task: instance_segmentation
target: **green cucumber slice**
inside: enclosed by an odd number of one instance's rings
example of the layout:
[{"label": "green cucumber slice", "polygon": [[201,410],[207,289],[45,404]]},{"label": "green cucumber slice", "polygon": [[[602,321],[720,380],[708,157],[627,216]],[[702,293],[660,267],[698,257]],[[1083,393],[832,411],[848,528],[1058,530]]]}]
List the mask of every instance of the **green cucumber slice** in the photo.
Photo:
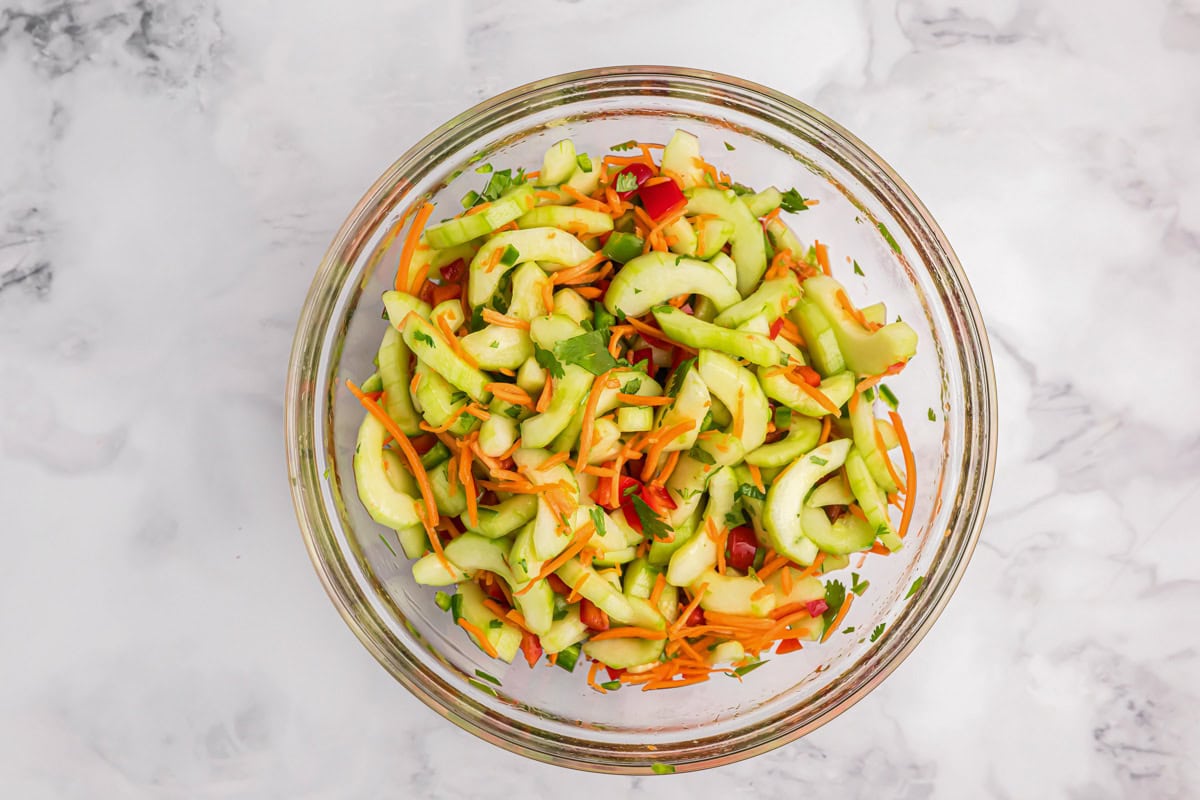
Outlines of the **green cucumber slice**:
[{"label": "green cucumber slice", "polygon": [[741,405],[743,424],[741,434],[742,445],[745,451],[752,451],[762,445],[765,440],[770,413],[768,401],[756,376],[749,370],[740,366],[728,356],[712,350],[701,350],[698,359],[699,372],[712,394],[728,408],[736,410]]},{"label": "green cucumber slice", "polygon": [[651,311],[665,334],[671,339],[697,349],[716,350],[761,366],[777,366],[781,360],[780,350],[768,337],[760,334],[737,331],[699,320],[669,305],[655,306]]},{"label": "green cucumber slice", "polygon": [[850,315],[837,300],[837,291],[844,291],[841,284],[832,278],[823,275],[807,279],[803,284],[806,297],[812,301],[829,322],[847,366],[857,374],[863,376],[881,374],[894,364],[908,360],[916,354],[917,334],[906,322],[894,322],[874,331],[867,330]]},{"label": "green cucumber slice", "polygon": [[355,481],[360,498],[372,519],[390,528],[401,529],[420,524],[416,499],[412,495],[398,490],[388,478],[383,461],[383,447],[386,430],[381,422],[368,412],[359,428],[353,462]]},{"label": "green cucumber slice", "polygon": [[516,219],[535,206],[534,191],[530,184],[522,184],[489,205],[484,211],[450,220],[427,228],[424,235],[430,247],[437,249],[449,248],[479,238]]},{"label": "green cucumber slice", "polygon": [[[468,271],[468,302],[473,307],[487,305],[496,293],[505,274],[519,264],[534,261],[538,262],[544,269],[556,267],[563,268],[576,265],[592,257],[593,253],[574,236],[551,226],[504,232],[494,236],[483,245],[472,260]],[[517,253],[515,261],[511,264],[498,263],[489,270],[488,265],[496,252],[504,253],[508,247],[514,248]]]},{"label": "green cucumber slice", "polygon": [[733,228],[731,255],[737,267],[737,290],[743,296],[750,294],[759,283],[767,267],[766,253],[762,227],[757,219],[734,192],[707,188],[691,188],[687,209],[688,214],[713,214],[731,224]]},{"label": "green cucumber slice", "polygon": [[604,298],[605,307],[611,313],[621,312],[628,316],[638,316],[680,294],[699,294],[709,298],[721,310],[739,301],[741,296],[717,268],[706,262],[659,252],[651,252],[632,259],[614,277]]},{"label": "green cucumber slice", "polygon": [[549,205],[537,207],[526,213],[515,221],[520,229],[543,227],[551,227],[560,229],[575,235],[599,235],[613,230],[612,217],[602,212],[570,206],[560,206]]},{"label": "green cucumber slice", "polygon": [[776,478],[768,491],[764,507],[764,524],[772,545],[777,552],[796,560],[806,555],[801,548],[806,540],[802,523],[801,512],[805,499],[817,481],[841,467],[846,461],[851,445],[849,440],[839,439],[818,447],[801,459],[795,462]]}]

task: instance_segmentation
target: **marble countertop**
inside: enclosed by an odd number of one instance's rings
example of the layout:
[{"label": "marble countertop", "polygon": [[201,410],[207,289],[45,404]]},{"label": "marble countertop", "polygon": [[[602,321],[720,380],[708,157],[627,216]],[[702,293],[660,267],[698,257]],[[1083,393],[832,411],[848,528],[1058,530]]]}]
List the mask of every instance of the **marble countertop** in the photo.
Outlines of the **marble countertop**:
[{"label": "marble countertop", "polygon": [[[1200,269],[1200,0],[998,0],[688,3],[686,15],[654,2],[233,2],[229,0],[12,0],[0,6],[0,531],[0,796],[8,798],[188,798],[547,797],[582,789],[582,796],[924,798],[1179,798],[1200,796],[1200,541],[1189,515],[1200,497],[1200,385],[1193,324]],[[496,91],[568,69],[637,62],[685,64],[737,74],[802,98],[845,124],[890,160],[940,219],[967,269],[990,328],[999,382],[1002,443],[991,513],[966,580],[927,641],[881,688],[833,723],[793,745],[731,768],[659,780],[576,774],[514,757],[447,724],[397,687],[350,635],[317,582],[295,527],[282,456],[282,386],[296,316],[316,264],[347,211],[392,158],[443,120]],[[325,691],[329,674],[343,676],[336,696]]]}]

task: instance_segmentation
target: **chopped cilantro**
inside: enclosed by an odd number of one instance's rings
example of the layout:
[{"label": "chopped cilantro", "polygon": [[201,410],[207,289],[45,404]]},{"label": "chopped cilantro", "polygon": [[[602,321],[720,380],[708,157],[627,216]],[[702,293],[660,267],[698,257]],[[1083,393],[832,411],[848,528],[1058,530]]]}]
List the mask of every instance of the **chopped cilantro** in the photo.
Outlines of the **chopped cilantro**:
[{"label": "chopped cilantro", "polygon": [[635,378],[625,383],[621,390],[624,394],[636,394],[640,389],[642,385],[642,381],[641,378]]},{"label": "chopped cilantro", "polygon": [[498,619],[493,619],[489,621],[489,629],[498,629],[502,627],[504,623]]},{"label": "chopped cilantro", "polygon": [[824,466],[828,464],[828,462],[826,459],[813,455],[815,456],[810,456],[810,462],[819,466]]},{"label": "chopped cilantro", "polygon": [[397,556],[396,552],[388,540],[383,533],[379,533],[379,537],[393,556]]},{"label": "chopped cilantro", "polygon": [[584,172],[592,172],[592,163],[590,157],[585,153],[576,155],[576,162],[579,169]]},{"label": "chopped cilantro", "polygon": [[878,640],[883,633],[885,628],[885,623],[879,623],[873,630],[870,636],[869,641],[873,643]]},{"label": "chopped cilantro", "polygon": [[855,632],[856,628],[854,626],[851,626],[844,628],[842,632],[843,634],[847,634]]},{"label": "chopped cilantro", "polygon": [[626,487],[622,492],[622,497],[628,497],[635,493],[639,491],[639,486],[635,483]]},{"label": "chopped cilantro", "polygon": [[734,669],[733,674],[739,677],[744,676],[749,673],[767,663],[768,663],[768,660],[759,660]]},{"label": "chopped cilantro", "polygon": [[620,680],[611,680],[599,684],[604,690],[613,691],[620,689],[622,685]]},{"label": "chopped cilantro", "polygon": [[512,405],[504,410],[504,413],[512,419],[516,419],[520,417],[521,413],[521,407],[514,405]]},{"label": "chopped cilantro", "polygon": [[660,762],[654,762],[651,766],[652,772],[659,775],[668,774],[672,774],[676,772],[676,768],[672,765],[667,764]]},{"label": "chopped cilantro", "polygon": [[554,353],[560,361],[582,367],[595,375],[600,375],[616,366],[616,361],[607,348],[607,338],[602,331],[591,331],[554,344]]},{"label": "chopped cilantro", "polygon": [[469,329],[473,332],[480,330],[486,325],[482,317],[483,306],[475,306],[472,310]]},{"label": "chopped cilantro", "polygon": [[617,192],[630,192],[635,191],[638,187],[637,177],[632,172],[623,172],[618,174],[615,182],[614,187]]},{"label": "chopped cilantro", "polygon": [[823,616],[826,627],[830,626],[845,601],[846,591],[844,585],[839,581],[835,579],[827,582],[825,586],[825,601],[828,607]]},{"label": "chopped cilantro", "polygon": [[562,366],[553,353],[534,344],[534,354],[537,364],[549,372],[550,375],[555,378],[562,378],[565,373]]},{"label": "chopped cilantro", "polygon": [[698,445],[694,445],[688,452],[688,455],[695,460],[708,465],[715,464],[715,460],[711,454]]},{"label": "chopped cilantro", "polygon": [[906,594],[905,599],[910,598],[918,592],[922,586],[925,580],[924,576],[920,576],[915,580]]},{"label": "chopped cilantro", "polygon": [[725,525],[731,528],[739,526],[744,522],[744,516],[740,511],[735,510],[726,514],[724,518]]},{"label": "chopped cilantro", "polygon": [[877,223],[877,228],[887,242],[891,249],[897,254],[901,253],[900,247],[890,232],[883,223]]},{"label": "chopped cilantro", "polygon": [[436,347],[436,344],[433,338],[421,330],[415,330],[413,336],[413,338],[418,342],[424,343],[430,347]]},{"label": "chopped cilantro", "polygon": [[466,393],[461,391],[453,391],[450,396],[450,401],[452,404],[467,400],[468,397]]},{"label": "chopped cilantro", "polygon": [[611,146],[610,149],[615,152],[620,152],[627,151],[636,147],[636,141],[632,140],[630,140]]},{"label": "chopped cilantro", "polygon": [[808,209],[805,198],[793,187],[782,194],[781,208],[785,211],[792,213],[797,213]]},{"label": "chopped cilantro", "polygon": [[632,496],[632,502],[635,512],[642,527],[643,533],[652,540],[667,539],[671,538],[673,534],[673,529],[663,521],[645,501],[639,495]]},{"label": "chopped cilantro", "polygon": [[[731,188],[737,196],[751,195],[756,194],[755,190],[748,186],[738,183],[734,183]],[[707,172],[705,177],[708,177]]]},{"label": "chopped cilantro", "polygon": [[469,683],[484,692],[493,696],[497,696],[497,694],[493,688],[482,682],[474,678],[468,678]]},{"label": "chopped cilantro", "polygon": [[594,506],[589,509],[589,515],[595,527],[596,535],[603,537],[606,533],[605,516],[600,508]]},{"label": "chopped cilantro", "polygon": [[323,476],[325,480],[329,480],[331,477],[331,466],[327,466],[323,472]]},{"label": "chopped cilantro", "polygon": [[505,169],[492,172],[486,185],[479,199],[482,201],[491,202],[499,199],[502,194],[515,184],[521,182],[521,179],[514,181],[512,175],[511,170]]},{"label": "chopped cilantro", "polygon": [[490,163],[486,163],[476,167],[475,171],[476,173],[483,174],[491,173],[494,169]]},{"label": "chopped cilantro", "polygon": [[764,492],[760,490],[754,484],[744,483],[739,486],[735,492],[735,499],[742,497],[748,497],[757,500],[765,500],[766,496]]},{"label": "chopped cilantro", "polygon": [[555,594],[553,599],[554,601],[554,608],[552,618],[555,621],[559,621],[565,618],[568,613],[568,605],[560,595]]},{"label": "chopped cilantro", "polygon": [[733,145],[728,142],[723,142],[723,143],[725,147],[728,151],[733,151],[736,149]]},{"label": "chopped cilantro", "polygon": [[852,571],[851,579],[852,581],[850,591],[854,593],[855,595],[860,596],[866,591],[870,584],[870,581],[860,581],[858,573]]},{"label": "chopped cilantro", "polygon": [[711,410],[706,413],[701,425],[701,433],[707,431],[716,427]]},{"label": "chopped cilantro", "polygon": [[893,409],[898,409],[898,398],[886,384],[880,384],[878,388],[879,394],[886,403]]},{"label": "chopped cilantro", "polygon": [[927,411],[929,421],[937,421],[937,416],[931,406]]},{"label": "chopped cilantro", "polygon": [[865,274],[856,260],[853,260],[853,270],[855,274],[860,276],[864,276]]},{"label": "chopped cilantro", "polygon": [[502,685],[500,680],[490,674],[476,668],[475,673],[478,677],[498,686]]},{"label": "chopped cilantro", "polygon": [[507,245],[500,258],[500,263],[505,266],[511,266],[515,264],[520,257],[520,253],[512,244]]}]

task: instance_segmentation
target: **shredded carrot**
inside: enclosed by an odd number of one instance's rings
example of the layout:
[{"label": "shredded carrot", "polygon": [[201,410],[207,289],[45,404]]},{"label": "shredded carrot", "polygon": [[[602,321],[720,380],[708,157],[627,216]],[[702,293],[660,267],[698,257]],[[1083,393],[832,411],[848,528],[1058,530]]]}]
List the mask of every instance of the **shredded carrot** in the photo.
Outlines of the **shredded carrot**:
[{"label": "shredded carrot", "polygon": [[653,606],[657,607],[666,584],[665,579],[665,574],[660,571],[656,577],[654,586],[649,597],[649,601]]},{"label": "shredded carrot", "polygon": [[815,253],[817,261],[826,276],[831,276],[831,271],[828,254],[828,249],[826,245],[817,241],[814,245]]},{"label": "shredded carrot", "polygon": [[678,631],[686,624],[686,620],[699,605],[708,587],[708,583],[703,583],[698,587],[692,600],[681,611],[679,616],[672,625],[670,630],[673,634]]},{"label": "shredded carrot", "polygon": [[575,468],[579,469],[587,464],[594,435],[595,416],[600,395],[608,386],[614,370],[610,369],[594,380],[585,403]]},{"label": "shredded carrot", "polygon": [[661,486],[665,484],[675,469],[681,457],[682,451],[676,450],[670,453],[658,474],[652,481],[653,484]]},{"label": "shredded carrot", "polygon": [[527,621],[519,611],[512,609],[507,612],[504,616],[510,621],[522,629],[528,632],[528,625]]},{"label": "shredded carrot", "polygon": [[696,420],[685,420],[653,434],[653,444],[646,453],[642,474],[642,481],[648,481],[652,475],[654,470],[663,451],[676,437],[687,432],[696,427]]},{"label": "shredded carrot", "polygon": [[892,553],[883,543],[876,542],[867,552],[878,555],[888,556]]},{"label": "shredded carrot", "polygon": [[854,516],[862,521],[868,521],[864,511],[863,511],[859,505],[853,503],[847,506],[849,512]]},{"label": "shredded carrot", "polygon": [[563,192],[576,201],[576,206],[590,210],[608,211],[608,207],[604,204],[598,201],[584,195],[574,188],[565,184],[562,188]]},{"label": "shredded carrot", "polygon": [[410,441],[391,417],[373,400],[365,396],[357,386],[347,378],[346,384],[349,389],[369,412],[378,419],[400,447],[419,486],[429,516],[428,523],[435,526],[439,519],[436,505],[426,471]]},{"label": "shredded carrot", "polygon": [[535,411],[539,413],[545,412],[551,403],[553,395],[554,385],[554,381],[553,377],[547,376],[546,382],[535,406]]},{"label": "shredded carrot", "polygon": [[832,430],[831,417],[827,415],[822,418],[822,427],[817,446],[821,446],[828,442]]},{"label": "shredded carrot", "polygon": [[529,331],[531,326],[529,322],[524,320],[518,319],[502,314],[491,309],[484,308],[481,314],[483,321],[497,326]]},{"label": "shredded carrot", "polygon": [[547,459],[534,470],[538,471],[545,471],[568,460],[570,455],[568,451],[563,451],[556,454]]},{"label": "shredded carrot", "polygon": [[789,595],[792,592],[793,586],[791,571],[790,567],[785,565],[781,573],[781,587],[785,595]]},{"label": "shredded carrot", "polygon": [[604,290],[598,287],[590,286],[577,286],[574,290],[582,297],[586,299],[593,300],[599,299],[604,294]]},{"label": "shredded carrot", "polygon": [[494,396],[508,403],[532,409],[534,405],[532,398],[522,389],[516,385],[505,383],[493,382],[485,385],[485,389],[492,392]]},{"label": "shredded carrot", "polygon": [[719,574],[725,574],[726,570],[726,551],[729,532],[728,528],[722,527],[716,544],[717,550],[717,570]]},{"label": "shredded carrot", "polygon": [[739,385],[736,407],[734,410],[732,432],[734,436],[740,439],[743,434],[745,420],[744,417],[744,388]]},{"label": "shredded carrot", "polygon": [[778,555],[766,561],[762,569],[758,570],[757,574],[760,579],[764,579],[768,577],[780,568],[787,564],[790,560],[785,556],[781,555]]},{"label": "shredded carrot", "polygon": [[464,412],[482,421],[490,419],[491,414],[484,408],[473,402],[464,407]]},{"label": "shredded carrot", "polygon": [[680,680],[657,680],[649,682],[643,686],[643,691],[683,687],[707,681],[710,677],[706,674],[702,674]]},{"label": "shredded carrot", "polygon": [[[566,599],[566,603],[575,603],[579,601],[581,597],[580,590],[590,577],[585,571],[576,581],[571,587],[570,591]],[[581,561],[584,560],[582,556],[589,551],[586,547],[581,553]]]},{"label": "shredded carrot", "polygon": [[855,596],[853,593],[847,593],[841,607],[829,626],[827,628],[822,636],[821,641],[826,641],[840,625],[842,621],[848,612]]},{"label": "shredded carrot", "polygon": [[554,283],[550,280],[546,280],[542,282],[541,289],[542,298],[548,314],[554,313],[555,303],[553,297],[553,291]]},{"label": "shredded carrot", "polygon": [[595,531],[595,524],[589,520],[582,525],[576,532],[571,542],[563,552],[553,559],[545,563],[537,576],[532,579],[525,587],[514,594],[521,595],[528,591],[536,582],[545,578],[556,571],[560,567],[577,554],[585,547],[590,537]]},{"label": "shredded carrot", "polygon": [[552,191],[540,190],[534,192],[534,197],[540,200],[542,199],[556,202],[560,199],[560,195],[556,192]]},{"label": "shredded carrot", "polygon": [[765,492],[765,488],[759,467],[753,464],[747,464],[747,469],[750,474],[756,488],[761,492]]},{"label": "shredded carrot", "polygon": [[507,616],[508,610],[501,606],[498,602],[491,598],[489,596],[483,600],[483,605],[487,608],[494,614],[502,619]]},{"label": "shredded carrot", "polygon": [[902,420],[897,412],[891,411],[889,415],[893,425],[903,454],[906,476],[904,504],[901,523],[896,535],[903,539],[906,535],[914,512],[916,500],[916,471],[915,456],[910,445]]},{"label": "shredded carrot", "polygon": [[632,626],[610,628],[605,631],[593,633],[589,638],[594,641],[617,638],[635,638],[655,640],[664,640],[668,637],[666,631]]},{"label": "shredded carrot", "polygon": [[459,419],[467,410],[469,404],[464,404],[452,412],[444,421],[442,425],[434,427],[422,420],[419,424],[421,429],[433,433],[442,433],[447,431],[457,423]]},{"label": "shredded carrot", "polygon": [[820,569],[825,559],[825,555],[824,551],[820,551],[811,565],[806,568],[797,576],[802,579],[816,574]]},{"label": "shredded carrot", "polygon": [[434,205],[426,201],[417,213],[407,235],[401,252],[399,265],[394,287],[397,291],[410,292],[409,273],[410,264],[425,226],[434,209]]},{"label": "shredded carrot", "polygon": [[803,377],[791,370],[784,373],[784,377],[791,383],[799,388],[811,398],[819,404],[822,408],[835,416],[840,417],[841,413],[840,409],[819,389],[810,385]]},{"label": "shredded carrot", "polygon": [[602,694],[606,694],[607,690],[601,686],[596,681],[596,677],[603,664],[599,661],[594,661],[589,669],[587,677],[587,685],[596,691]]},{"label": "shredded carrot", "polygon": [[492,658],[497,658],[498,654],[494,647],[487,638],[484,632],[477,626],[469,622],[464,618],[460,617],[456,622],[474,637],[481,648]]},{"label": "shredded carrot", "polygon": [[904,480],[899,476],[894,467],[888,454],[887,448],[878,425],[872,424],[874,439],[878,451],[891,478],[897,487],[906,485]]},{"label": "shredded carrot", "polygon": [[486,202],[475,206],[463,213],[463,216],[471,216],[485,211],[491,208],[492,203]]},{"label": "shredded carrot", "polygon": [[772,586],[764,585],[751,594],[751,600],[756,600],[773,592]]}]

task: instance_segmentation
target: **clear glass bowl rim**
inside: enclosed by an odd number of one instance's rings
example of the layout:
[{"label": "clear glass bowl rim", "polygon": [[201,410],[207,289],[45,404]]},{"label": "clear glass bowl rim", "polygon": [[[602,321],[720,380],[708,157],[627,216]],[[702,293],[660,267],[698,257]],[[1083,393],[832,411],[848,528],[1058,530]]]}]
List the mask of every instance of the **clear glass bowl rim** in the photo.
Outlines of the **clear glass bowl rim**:
[{"label": "clear glass bowl rim", "polygon": [[[719,73],[680,67],[633,65],[574,71],[532,82],[487,99],[441,125],[400,156],[366,192],[342,225],[321,262],[302,307],[288,369],[285,397],[285,440],[292,499],[305,544],[321,583],[348,626],[382,665],[418,699],[465,730],[517,754],[561,766],[608,773],[647,774],[658,759],[675,765],[684,772],[732,763],[780,747],[820,727],[862,699],[898,667],[930,630],[961,580],[982,529],[994,477],[998,425],[994,370],[983,319],[956,254],[931,214],[899,175],[875,152],[839,124],[804,103],[756,83]],[[835,138],[840,149],[873,174],[862,179],[873,189],[884,188],[895,205],[891,212],[917,228],[939,257],[932,269],[958,299],[976,362],[972,381],[964,381],[965,401],[976,423],[966,444],[974,475],[960,513],[951,520],[958,547],[950,560],[954,570],[943,576],[937,591],[926,594],[919,622],[866,679],[844,690],[835,702],[807,720],[797,722],[798,708],[780,715],[771,724],[741,737],[736,748],[708,739],[693,740],[667,752],[631,754],[608,748],[601,754],[588,753],[586,740],[566,741],[539,736],[536,730],[494,717],[463,696],[445,697],[397,662],[370,634],[368,620],[323,556],[319,537],[330,535],[329,521],[324,513],[315,454],[318,440],[311,397],[326,387],[306,387],[306,380],[316,372],[338,293],[354,262],[346,258],[382,219],[381,211],[404,197],[411,183],[404,177],[431,160],[456,152],[491,120],[510,117],[533,100],[549,101],[556,95],[571,103],[571,90],[608,83],[633,85],[637,82],[731,91],[786,114],[804,118],[808,124]]]}]

